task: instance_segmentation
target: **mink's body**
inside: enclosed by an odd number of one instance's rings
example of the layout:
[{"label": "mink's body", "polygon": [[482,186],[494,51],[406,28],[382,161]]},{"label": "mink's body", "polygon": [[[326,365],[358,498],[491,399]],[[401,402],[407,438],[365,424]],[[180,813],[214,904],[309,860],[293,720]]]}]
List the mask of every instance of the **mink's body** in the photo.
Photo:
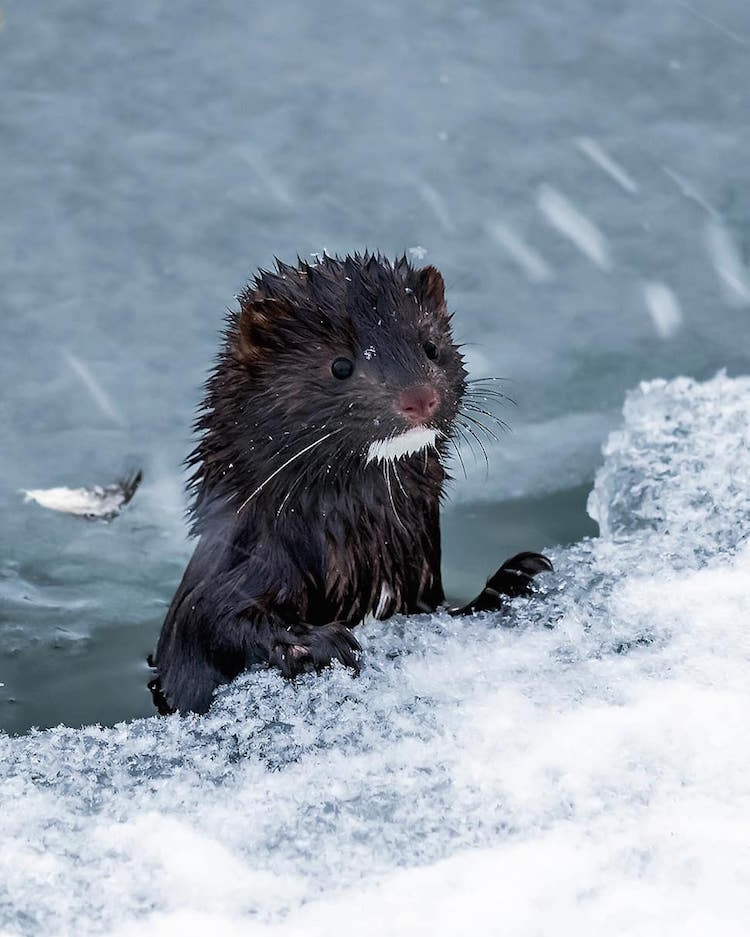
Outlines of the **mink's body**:
[{"label": "mink's body", "polygon": [[[350,629],[371,613],[377,618],[434,610],[444,602],[440,568],[439,508],[446,474],[443,463],[467,389],[463,360],[452,338],[441,276],[434,267],[416,270],[404,259],[393,263],[377,256],[355,256],[261,272],[240,298],[240,311],[229,316],[223,349],[209,382],[198,427],[203,435],[193,455],[193,529],[199,541],[168,612],[155,653],[154,698],[161,711],[206,711],[215,688],[254,663],[271,664],[288,676],[338,660],[356,669],[358,645]],[[520,593],[549,562],[538,554],[520,554],[503,566],[466,610],[498,607],[504,595]]]}]

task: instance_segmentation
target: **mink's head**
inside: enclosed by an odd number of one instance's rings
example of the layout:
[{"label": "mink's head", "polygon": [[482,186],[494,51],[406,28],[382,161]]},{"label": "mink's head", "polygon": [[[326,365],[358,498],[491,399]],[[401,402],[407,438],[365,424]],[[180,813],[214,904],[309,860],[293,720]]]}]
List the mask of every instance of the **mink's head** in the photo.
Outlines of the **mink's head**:
[{"label": "mink's head", "polygon": [[452,336],[441,274],[432,266],[417,270],[404,258],[392,263],[383,257],[364,254],[343,259],[324,257],[320,263],[289,266],[278,262],[276,272],[261,271],[239,298],[240,310],[230,315],[224,348],[208,385],[202,414],[197,425],[204,435],[193,456],[198,504],[212,492],[241,502],[257,495],[275,501],[287,496],[292,484],[307,488],[373,471],[384,463],[423,459],[426,450],[443,453],[466,388],[463,360]]}]

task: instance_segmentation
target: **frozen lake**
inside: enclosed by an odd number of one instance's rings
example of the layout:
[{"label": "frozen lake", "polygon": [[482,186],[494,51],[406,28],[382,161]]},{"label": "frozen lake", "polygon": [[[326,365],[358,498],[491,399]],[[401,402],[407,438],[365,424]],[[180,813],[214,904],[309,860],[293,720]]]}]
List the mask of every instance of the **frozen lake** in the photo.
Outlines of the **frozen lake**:
[{"label": "frozen lake", "polygon": [[[168,934],[196,919],[219,933],[327,933],[356,914],[375,933],[456,933],[457,920],[500,921],[514,934],[545,933],[567,921],[581,933],[729,933],[750,914],[746,827],[750,587],[748,581],[750,354],[750,6],[738,0],[611,3],[274,3],[67,3],[6,3],[0,11],[0,430],[0,933],[108,932]],[[190,426],[227,306],[258,264],[367,247],[435,263],[444,273],[458,338],[466,342],[472,376],[500,375],[518,405],[501,412],[514,431],[489,447],[489,473],[466,452],[444,520],[446,587],[455,598],[468,598],[503,559],[521,549],[552,550],[558,569],[545,599],[517,605],[513,630],[490,619],[397,621],[365,629],[366,663],[359,682],[336,670],[293,690],[271,674],[254,674],[229,689],[206,720],[153,719],[145,663],[188,555],[180,463],[191,446]],[[137,467],[145,479],[131,506],[112,524],[91,523],[25,503],[20,490],[108,483]]]}]

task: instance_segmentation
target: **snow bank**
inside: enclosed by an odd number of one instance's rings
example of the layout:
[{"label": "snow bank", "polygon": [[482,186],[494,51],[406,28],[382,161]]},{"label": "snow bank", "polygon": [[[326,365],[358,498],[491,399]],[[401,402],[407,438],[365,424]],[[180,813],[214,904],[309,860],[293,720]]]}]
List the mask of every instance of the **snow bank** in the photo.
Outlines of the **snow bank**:
[{"label": "snow bank", "polygon": [[359,680],[340,669],[292,686],[267,671],[247,675],[223,693],[208,717],[142,720],[113,728],[59,729],[0,740],[0,924],[7,934],[69,933],[162,934],[457,934],[666,934],[745,933],[750,913],[750,842],[746,834],[750,786],[746,741],[750,734],[750,497],[750,380],[719,376],[703,385],[684,379],[646,383],[627,397],[624,428],[610,438],[589,505],[604,535],[554,555],[558,571],[545,596],[518,602],[505,622],[489,615],[458,621],[432,616],[370,624],[362,633],[367,656]]}]

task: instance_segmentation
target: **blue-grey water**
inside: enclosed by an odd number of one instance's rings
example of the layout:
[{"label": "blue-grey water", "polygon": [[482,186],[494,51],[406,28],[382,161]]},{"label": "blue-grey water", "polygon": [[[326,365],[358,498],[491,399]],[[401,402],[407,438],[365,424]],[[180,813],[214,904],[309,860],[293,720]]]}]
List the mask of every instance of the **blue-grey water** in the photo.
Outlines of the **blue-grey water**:
[{"label": "blue-grey water", "polygon": [[[190,425],[226,309],[258,264],[369,247],[439,265],[474,375],[502,375],[517,406],[502,412],[514,430],[490,447],[489,473],[466,452],[468,480],[456,465],[454,499],[444,516],[446,585],[456,597],[467,596],[509,553],[576,541],[597,529],[584,509],[602,443],[618,419],[625,393],[642,379],[750,370],[750,6],[740,0],[538,3],[230,2],[4,2],[0,33],[0,730],[116,721],[151,713],[145,661],[190,550],[184,528],[181,461],[191,446]],[[131,506],[112,524],[91,523],[24,503],[20,489],[110,482],[137,465],[146,478]]]}]

